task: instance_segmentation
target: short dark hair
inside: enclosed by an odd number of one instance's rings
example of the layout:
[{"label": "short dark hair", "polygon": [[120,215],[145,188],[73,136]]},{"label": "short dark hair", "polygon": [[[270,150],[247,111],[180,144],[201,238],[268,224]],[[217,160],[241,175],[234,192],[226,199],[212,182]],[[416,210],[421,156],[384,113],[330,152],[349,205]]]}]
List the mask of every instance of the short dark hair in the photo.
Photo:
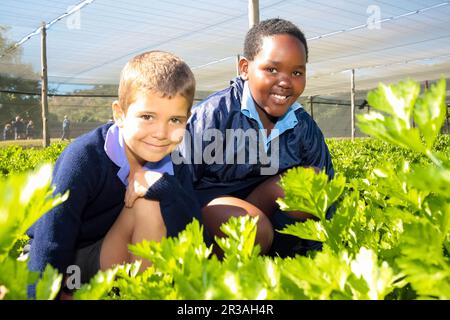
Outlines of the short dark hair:
[{"label": "short dark hair", "polygon": [[195,91],[195,78],[189,66],[179,57],[171,53],[163,51],[149,51],[136,56],[129,61],[122,70],[118,93],[119,98],[119,102],[123,110],[127,110],[128,106],[133,103],[137,92],[141,90],[158,94],[162,97],[171,99],[179,94],[188,100],[191,106],[193,102]]},{"label": "short dark hair", "polygon": [[292,36],[296,38],[304,45],[306,54],[306,61],[308,61],[308,48],[306,39],[303,33],[296,25],[289,21],[283,19],[277,18],[265,20],[257,24],[252,27],[247,33],[244,44],[244,55],[246,59],[252,61],[255,57],[260,51],[262,47],[263,39],[265,37],[282,34],[287,34]]}]

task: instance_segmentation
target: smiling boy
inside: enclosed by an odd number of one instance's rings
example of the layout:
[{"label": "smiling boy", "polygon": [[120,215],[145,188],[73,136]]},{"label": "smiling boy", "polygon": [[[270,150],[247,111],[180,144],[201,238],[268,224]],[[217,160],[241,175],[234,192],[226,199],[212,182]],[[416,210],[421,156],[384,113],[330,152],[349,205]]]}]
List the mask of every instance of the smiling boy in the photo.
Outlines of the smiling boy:
[{"label": "smiling boy", "polygon": [[[138,243],[145,239],[158,241],[167,236],[175,236],[195,218],[201,221],[200,208],[193,193],[191,178],[183,166],[173,166],[170,154],[182,139],[195,92],[195,79],[189,67],[179,58],[167,52],[151,51],[137,56],[130,60],[122,70],[119,88],[119,99],[112,104],[115,123],[106,124],[78,138],[68,146],[57,160],[54,171],[53,183],[56,187],[55,194],[70,191],[68,200],[44,215],[28,231],[31,241],[29,269],[43,272],[46,265],[50,264],[64,274],[69,266],[77,266],[81,272],[81,283],[87,282],[99,270],[105,270],[117,264],[132,262],[138,259],[129,253],[128,244]],[[145,193],[145,198],[133,199],[134,187],[143,185],[150,187]],[[143,260],[143,268],[151,263]]]},{"label": "smiling boy", "polygon": [[[291,22],[281,19],[270,19],[261,22],[250,29],[245,38],[244,55],[239,62],[240,77],[233,80],[228,88],[213,94],[192,109],[192,115],[188,122],[187,131],[190,135],[185,141],[194,141],[191,145],[187,143],[182,146],[183,153],[191,167],[194,178],[194,187],[203,207],[202,212],[204,223],[211,235],[223,236],[219,226],[233,216],[250,215],[259,217],[256,241],[261,247],[263,253],[277,254],[283,256],[305,251],[305,243],[301,243],[294,237],[274,233],[274,229],[282,229],[285,225],[313,217],[306,212],[292,212],[282,213],[275,200],[285,194],[278,184],[280,174],[290,168],[298,166],[312,167],[325,171],[331,179],[334,174],[331,158],[322,133],[315,122],[297,101],[298,97],[303,93],[306,83],[306,65],[308,58],[308,47],[304,34]],[[202,145],[201,156],[219,144],[215,150],[225,149],[224,158],[214,163],[205,163],[205,159],[199,162],[199,151],[189,152],[197,145]],[[227,155],[234,154],[239,157],[243,152],[246,159],[254,159],[257,152],[257,162],[231,163]],[[262,160],[269,157],[276,168],[275,172],[269,175],[263,171],[265,164]],[[258,134],[248,134],[236,144],[230,132],[258,132]],[[205,132],[220,130],[224,139],[205,139]],[[203,139],[200,144],[195,139]],[[226,140],[231,136],[233,141]],[[261,145],[265,148],[255,147]]]}]

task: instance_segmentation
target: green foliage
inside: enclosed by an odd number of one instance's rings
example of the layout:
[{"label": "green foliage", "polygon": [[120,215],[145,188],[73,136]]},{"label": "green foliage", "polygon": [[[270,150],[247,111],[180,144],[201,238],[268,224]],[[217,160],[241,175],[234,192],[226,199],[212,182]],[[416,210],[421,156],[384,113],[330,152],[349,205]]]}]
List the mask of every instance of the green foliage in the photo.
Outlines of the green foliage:
[{"label": "green foliage", "polygon": [[[3,299],[27,299],[27,285],[36,282],[38,274],[29,272],[25,261],[17,260],[17,247],[23,245],[25,231],[46,212],[67,199],[68,194],[51,197],[53,189],[50,185],[52,165],[45,165],[31,174],[19,174],[0,180],[0,189],[4,190],[1,196],[0,207],[0,283]],[[37,299],[54,299],[62,277],[57,275],[55,270],[47,267],[42,278],[37,284]]]},{"label": "green foliage", "polygon": [[412,111],[420,90],[419,85],[410,80],[405,82],[402,82],[397,85],[386,86],[381,83],[377,91],[370,91],[367,98],[369,105],[384,113],[376,112],[372,112],[368,114],[358,115],[358,127],[365,133],[373,137],[376,137],[389,143],[412,149],[418,152],[424,152],[425,149],[421,141],[419,129],[412,126]]},{"label": "green foliage", "polygon": [[2,200],[0,204],[0,264],[12,248],[18,238],[22,237],[26,230],[42,215],[49,210],[67,199],[68,193],[63,196],[59,195],[53,198],[49,198],[54,190],[50,187],[51,179],[51,171],[52,169],[50,165],[43,165],[35,174],[29,175],[17,175],[5,180],[0,180],[0,189],[4,191],[2,195]]},{"label": "green foliage", "polygon": [[426,219],[420,219],[405,227],[405,231],[401,239],[400,248],[401,254],[398,260],[398,265],[408,281],[416,291],[419,297],[428,299],[432,298],[449,300],[450,296],[450,263],[448,241],[449,241],[450,211],[450,204],[448,204],[442,209],[446,217],[444,226],[435,225]]},{"label": "green foliage", "polygon": [[104,271],[100,271],[92,278],[88,284],[83,285],[80,289],[75,292],[74,297],[75,299],[86,300],[98,300],[105,296],[112,288],[114,279],[118,271],[119,267],[114,268]]},{"label": "green foliage", "polygon": [[[260,248],[254,244],[257,219],[248,217],[232,218],[220,228],[226,237],[214,239],[224,252],[224,258],[220,261],[205,244],[201,225],[196,220],[175,238],[167,238],[158,243],[145,241],[128,247],[133,254],[151,262],[152,266],[141,273],[140,262],[124,265],[99,273],[75,293],[75,299],[359,299],[450,299],[450,138],[439,134],[443,119],[443,100],[446,85],[442,81],[420,96],[418,84],[408,81],[398,85],[384,86],[369,94],[369,102],[377,111],[358,119],[362,131],[382,140],[364,139],[353,141],[328,141],[337,175],[331,182],[326,175],[307,168],[293,168],[283,176],[280,182],[286,197],[277,201],[282,209],[311,212],[316,218],[290,225],[280,232],[304,239],[321,241],[324,249],[309,255],[286,258],[259,256]],[[10,176],[0,186],[5,190],[0,208],[0,299],[26,299],[26,285],[36,281],[38,275],[28,272],[25,263],[16,259],[25,239],[21,238],[25,229],[44,212],[65,198],[57,197],[49,203],[49,171],[45,171],[45,178],[27,180],[25,176],[11,173],[22,170],[21,166],[13,166],[27,157],[56,158],[63,146],[58,150],[31,150],[29,155],[22,155],[28,151],[11,148],[0,151],[10,155],[0,159],[0,165],[9,157],[16,159],[4,166],[3,174]],[[37,286],[38,299],[51,299],[55,297],[62,278],[51,268],[47,268]],[[332,219],[326,219],[326,212],[334,202],[336,210]],[[413,118],[418,127],[412,126]]]},{"label": "green foliage", "polygon": [[0,148],[0,176],[7,176],[12,173],[26,172],[35,169],[43,163],[54,163],[67,145],[67,143],[53,143],[48,147],[43,149],[31,148],[23,148],[15,145],[3,148]]},{"label": "green foliage", "polygon": [[[346,140],[328,139],[327,142],[333,161],[333,165],[336,172],[347,178],[347,180],[354,179],[363,179],[376,167],[382,167],[387,163],[395,164],[399,162],[399,159],[407,161],[412,165],[426,166],[432,162],[427,155],[379,140],[368,138],[358,138],[353,141],[349,139]],[[450,136],[446,135],[439,135],[432,150],[442,158],[447,158],[450,153]]]},{"label": "green foliage", "polygon": [[0,263],[0,287],[3,287],[5,292],[3,299],[10,300],[23,300],[27,299],[27,285],[37,280],[37,274],[29,272],[26,263],[22,261],[19,261],[10,257],[5,257]]},{"label": "green foliage", "polygon": [[254,242],[256,237],[257,219],[252,219],[248,216],[246,216],[241,219],[230,219],[227,224],[222,225],[220,229],[228,237],[220,238],[216,238],[217,243],[223,251],[225,259],[232,260],[230,259],[235,259],[241,262],[245,262],[252,258],[256,257],[260,253],[260,248],[254,245]]},{"label": "green foliage", "polygon": [[[345,184],[345,178],[341,176],[337,176],[328,184],[328,177],[324,171],[316,174],[313,168],[303,168],[297,167],[289,170],[281,179],[280,184],[285,191],[285,195],[284,199],[278,199],[277,202],[282,210],[289,211],[300,211],[309,212],[321,220],[325,220],[326,211],[339,197],[343,192]],[[300,192],[303,197],[297,197]]]},{"label": "green foliage", "polygon": [[419,189],[437,193],[446,198],[450,198],[450,165],[448,164],[442,168],[430,166],[426,167],[415,167],[414,173],[411,174],[408,178],[408,182]]},{"label": "green foliage", "polygon": [[[348,258],[358,260],[361,254],[381,264],[372,263],[371,270],[381,269],[370,276],[363,276],[369,289],[367,293],[353,289],[344,292],[353,292],[351,298],[383,298],[394,292],[390,297],[415,296],[422,298],[448,299],[450,263],[449,257],[450,221],[449,209],[450,187],[450,174],[448,137],[438,137],[444,118],[445,81],[441,81],[419,97],[419,86],[410,81],[394,86],[382,86],[376,91],[369,93],[368,102],[379,111],[359,117],[359,126],[364,132],[401,148],[380,157],[382,161],[370,159],[369,155],[379,156],[371,151],[367,155],[357,158],[358,163],[368,162],[373,165],[358,171],[349,171],[350,181],[336,188],[336,200],[342,194],[338,201],[338,208],[332,220],[325,220],[323,200],[316,200],[326,196],[328,188],[333,182],[327,183],[324,177],[314,177],[311,169],[298,168],[290,171],[284,176],[281,184],[285,190],[286,198],[279,200],[280,206],[288,210],[308,211],[318,217],[320,221],[308,221],[289,226],[281,232],[323,242],[325,249],[311,260],[296,259],[292,262],[298,270],[306,270],[310,264],[317,268],[321,257],[333,262],[333,269],[337,274],[326,276],[326,270],[320,270],[317,276],[329,279],[340,278],[338,257],[348,254]],[[306,297],[325,298],[334,298],[326,289],[321,288],[315,292],[312,279],[306,277],[296,284],[307,292]],[[350,297],[341,292],[330,282],[327,288],[338,293],[339,297]],[[390,275],[382,281],[376,278],[376,274]],[[402,294],[412,288],[416,294]],[[346,277],[345,284],[350,285],[352,279]],[[418,128],[411,126],[413,116]],[[339,151],[343,156],[348,149]],[[355,159],[350,156],[348,164]]]},{"label": "green foliage", "polygon": [[291,290],[294,296],[304,297],[310,299],[382,299],[393,289],[394,275],[393,271],[387,263],[382,262],[380,266],[376,254],[371,250],[363,247],[353,259],[352,259],[344,249],[338,254],[333,253],[326,246],[323,251],[318,253],[314,259],[303,257],[298,257],[295,259],[287,260],[282,270],[286,280],[285,286]]},{"label": "green foliage", "polygon": [[[179,291],[185,292],[189,299],[194,299],[198,296],[204,294],[204,281],[208,282],[207,278],[203,279],[203,272],[205,271],[206,261],[211,253],[211,249],[206,246],[203,240],[203,232],[197,220],[179,234],[178,238],[171,238],[163,240],[161,243],[144,241],[143,243],[129,246],[130,250],[133,254],[141,257],[150,261],[154,264],[156,270],[154,275],[162,275],[163,279],[171,279],[175,281],[174,291],[170,293],[165,294],[178,296]],[[161,296],[161,291],[156,295]],[[161,289],[156,286],[155,289]],[[149,277],[153,279],[156,277]]]},{"label": "green foliage", "polygon": [[53,300],[57,295],[60,289],[63,275],[59,274],[57,270],[53,268],[48,264],[40,280],[36,286],[36,300]]},{"label": "green foliage", "polygon": [[[362,131],[371,136],[379,138],[389,143],[410,149],[420,153],[427,154],[432,160],[436,162],[431,150],[444,122],[446,112],[445,101],[445,80],[442,79],[422,96],[418,99],[418,95],[420,89],[418,84],[411,80],[394,85],[388,86],[381,84],[377,90],[368,93],[368,103],[380,112],[374,111],[368,114],[358,116],[359,121],[358,125]],[[416,129],[412,124],[414,119],[418,125]],[[390,116],[384,116],[381,112],[387,113]]]},{"label": "green foliage", "polygon": [[425,141],[425,146],[427,150],[431,150],[445,120],[446,112],[445,98],[446,90],[446,84],[445,79],[441,79],[436,85],[431,87],[425,94],[418,99],[414,109],[414,121],[418,126]]},{"label": "green foliage", "polygon": [[[246,241],[243,236],[253,232],[257,218],[240,217],[230,219],[225,228],[230,241],[235,243],[225,247],[227,257],[222,261],[211,255],[200,237],[202,230],[197,221],[193,222],[175,239],[163,239],[160,243],[152,242],[145,242],[129,247],[133,253],[153,262],[152,266],[142,273],[138,273],[139,264],[123,266],[113,283],[100,272],[87,286],[83,286],[74,297],[79,299],[213,299],[382,299],[394,290],[396,278],[393,269],[385,262],[380,261],[373,250],[361,248],[353,258],[344,250],[336,254],[327,247],[313,259],[299,256],[294,259],[285,259],[254,256],[249,250],[244,260],[240,251]],[[107,288],[113,288],[108,295]],[[173,252],[181,253],[180,257]]]},{"label": "green foliage", "polygon": [[27,235],[23,235],[19,237],[18,237],[16,241],[13,246],[9,252],[10,257],[14,259],[18,259],[21,254],[22,253],[25,246],[28,242],[29,241],[29,237]]},{"label": "green foliage", "polygon": [[312,240],[317,241],[324,242],[327,238],[328,235],[321,222],[315,221],[310,219],[302,223],[300,228],[295,225],[297,224],[289,225],[279,232],[292,235],[302,239]]}]

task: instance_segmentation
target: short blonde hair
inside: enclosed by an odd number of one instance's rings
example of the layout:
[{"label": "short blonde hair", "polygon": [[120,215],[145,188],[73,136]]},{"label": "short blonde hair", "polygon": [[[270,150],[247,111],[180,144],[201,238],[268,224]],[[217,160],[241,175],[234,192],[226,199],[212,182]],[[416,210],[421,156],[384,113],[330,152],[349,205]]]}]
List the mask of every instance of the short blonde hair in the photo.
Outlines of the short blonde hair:
[{"label": "short blonde hair", "polygon": [[188,100],[191,107],[193,102],[195,91],[195,78],[189,66],[180,58],[170,53],[162,51],[149,51],[136,56],[129,61],[122,70],[121,75],[118,93],[120,106],[125,112],[129,105],[133,103],[137,92],[141,91],[154,93],[158,94],[162,97],[172,98],[179,94]]}]

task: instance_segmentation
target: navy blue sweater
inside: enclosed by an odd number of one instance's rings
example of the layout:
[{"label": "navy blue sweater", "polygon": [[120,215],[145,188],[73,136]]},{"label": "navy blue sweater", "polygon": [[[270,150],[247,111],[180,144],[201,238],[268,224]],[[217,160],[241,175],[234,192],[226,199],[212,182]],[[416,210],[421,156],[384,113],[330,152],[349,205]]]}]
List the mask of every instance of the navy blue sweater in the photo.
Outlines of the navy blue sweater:
[{"label": "navy blue sweater", "polygon": [[[229,129],[255,130],[259,131],[258,123],[241,113],[241,102],[243,93],[244,81],[238,76],[231,83],[229,87],[210,96],[191,109],[192,115],[188,122],[187,131],[190,136],[181,147],[182,152],[193,172],[194,188],[202,206],[219,196],[228,194],[243,198],[259,184],[270,176],[261,175],[261,168],[268,167],[260,162],[259,155],[257,163],[248,162],[239,164],[228,164],[226,159],[230,146],[229,141],[220,141],[208,139],[201,144],[197,142],[204,132],[215,128],[221,132],[222,137],[226,137]],[[295,112],[298,123],[295,127],[286,131],[277,138],[279,146],[279,160],[277,173],[281,173],[292,167],[301,166],[313,166],[325,170],[331,180],[334,176],[334,171],[330,154],[322,133],[317,124],[303,108],[299,108]],[[196,156],[201,159],[208,145],[223,144],[223,160],[219,163],[197,163]],[[232,154],[245,153],[245,159],[250,159],[250,154],[255,150],[249,148],[248,143],[231,143],[233,149]],[[272,150],[271,145],[267,152],[270,156]],[[259,135],[254,144],[259,145]]]},{"label": "navy blue sweater", "polygon": [[[55,194],[70,190],[69,199],[47,213],[36,222],[27,232],[31,239],[29,269],[35,271],[43,271],[46,265],[50,264],[64,274],[67,267],[73,263],[76,250],[90,245],[104,237],[115,221],[124,206],[124,200],[126,188],[117,175],[119,168],[109,158],[104,150],[105,136],[111,124],[106,124],[78,138],[66,148],[57,160],[53,174],[53,183],[56,187]],[[175,236],[187,226],[194,218],[201,221],[200,208],[194,195],[192,185],[192,180],[188,170],[183,166],[174,166],[175,177],[165,174],[147,191],[146,198],[159,201],[168,236]]]}]

